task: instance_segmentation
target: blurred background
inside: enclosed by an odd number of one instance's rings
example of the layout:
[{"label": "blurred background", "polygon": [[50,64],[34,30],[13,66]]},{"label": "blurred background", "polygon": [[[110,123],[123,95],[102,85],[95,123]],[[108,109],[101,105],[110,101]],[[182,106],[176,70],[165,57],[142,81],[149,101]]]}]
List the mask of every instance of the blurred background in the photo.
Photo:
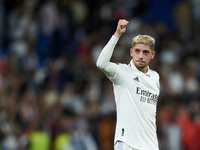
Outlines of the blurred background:
[{"label": "blurred background", "polygon": [[156,56],[150,64],[150,68],[156,70],[160,75],[161,92],[157,109],[157,130],[160,150],[200,150],[200,34],[200,0],[102,0],[98,1],[90,0],[0,0],[0,144],[1,150],[113,150],[116,115],[115,102],[111,83],[102,72],[96,68],[95,63],[102,49],[114,33],[119,19],[126,19],[130,22],[125,33],[120,39],[113,54],[112,61],[124,63],[129,63],[131,58],[129,54],[132,38],[138,34],[147,34],[153,36],[156,40]]}]

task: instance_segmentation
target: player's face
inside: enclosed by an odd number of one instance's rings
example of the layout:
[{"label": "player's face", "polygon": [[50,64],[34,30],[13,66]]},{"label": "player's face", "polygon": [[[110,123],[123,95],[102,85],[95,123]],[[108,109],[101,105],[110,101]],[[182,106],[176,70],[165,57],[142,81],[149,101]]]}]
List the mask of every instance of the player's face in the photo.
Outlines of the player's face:
[{"label": "player's face", "polygon": [[132,48],[130,50],[130,55],[131,55],[133,59],[133,63],[136,67],[136,68],[145,73],[146,73],[150,60],[154,58],[155,54],[155,51],[152,51],[149,46],[148,46],[144,44],[137,44]]}]

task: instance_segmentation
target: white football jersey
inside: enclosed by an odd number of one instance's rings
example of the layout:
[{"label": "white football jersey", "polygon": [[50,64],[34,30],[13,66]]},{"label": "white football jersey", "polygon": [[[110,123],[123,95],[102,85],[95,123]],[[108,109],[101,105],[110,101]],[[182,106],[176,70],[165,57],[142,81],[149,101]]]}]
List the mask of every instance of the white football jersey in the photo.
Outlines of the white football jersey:
[{"label": "white football jersey", "polygon": [[[158,143],[156,131],[156,114],[158,98],[160,90],[159,87],[159,74],[149,68],[147,73],[143,73],[136,68],[131,59],[130,64],[117,64],[109,62],[110,63],[102,63],[103,68],[99,67],[113,83],[115,99],[116,103],[117,115],[117,121],[115,135],[115,142],[122,141],[134,148],[140,150],[158,150]],[[110,50],[111,52],[114,48],[117,42],[116,37],[112,37],[108,43],[103,50],[102,55],[100,54],[99,61],[106,61],[102,57],[108,55]],[[111,72],[108,71],[110,67]],[[106,66],[109,66],[107,69]],[[107,49],[110,48],[111,50]],[[101,62],[98,63],[101,64]]]}]

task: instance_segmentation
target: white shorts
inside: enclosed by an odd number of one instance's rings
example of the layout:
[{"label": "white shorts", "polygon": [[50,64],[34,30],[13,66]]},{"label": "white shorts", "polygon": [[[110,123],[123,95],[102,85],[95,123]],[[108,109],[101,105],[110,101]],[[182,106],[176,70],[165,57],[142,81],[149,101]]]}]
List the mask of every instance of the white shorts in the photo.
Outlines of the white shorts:
[{"label": "white shorts", "polygon": [[114,146],[114,150],[138,150],[131,147],[125,143],[121,141],[117,141]]}]

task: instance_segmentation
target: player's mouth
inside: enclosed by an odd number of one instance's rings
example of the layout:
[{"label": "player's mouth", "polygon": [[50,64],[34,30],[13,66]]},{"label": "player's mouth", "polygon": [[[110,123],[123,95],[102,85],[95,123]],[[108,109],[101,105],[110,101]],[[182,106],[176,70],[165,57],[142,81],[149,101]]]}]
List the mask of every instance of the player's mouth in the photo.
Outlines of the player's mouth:
[{"label": "player's mouth", "polygon": [[141,63],[146,63],[143,61],[139,60],[136,62]]}]

